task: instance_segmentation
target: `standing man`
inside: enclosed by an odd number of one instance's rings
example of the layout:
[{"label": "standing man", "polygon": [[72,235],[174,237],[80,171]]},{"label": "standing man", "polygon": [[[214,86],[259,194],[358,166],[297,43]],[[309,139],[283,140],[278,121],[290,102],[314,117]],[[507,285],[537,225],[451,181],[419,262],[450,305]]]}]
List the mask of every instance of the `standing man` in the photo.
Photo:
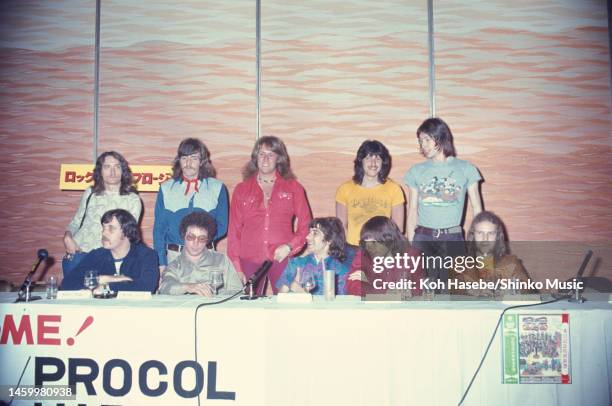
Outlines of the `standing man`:
[{"label": "standing man", "polygon": [[100,235],[102,231],[102,227],[100,221],[103,214],[110,210],[120,208],[127,210],[138,220],[142,209],[142,203],[133,185],[132,173],[126,160],[122,155],[114,151],[103,152],[97,159],[93,173],[93,186],[87,189],[83,194],[77,212],[68,226],[63,238],[66,254],[62,261],[62,271],[65,276],[75,269],[88,252],[101,247]]},{"label": "standing man", "polygon": [[[467,161],[457,159],[451,131],[447,124],[439,118],[431,118],[424,121],[416,131],[421,153],[427,160],[410,168],[404,179],[410,191],[407,227],[407,236],[414,246],[429,256],[453,256],[462,255],[465,249],[461,222],[467,193],[474,217],[483,210],[479,190],[479,183],[482,179],[476,167]],[[433,279],[448,280],[448,269],[427,269],[427,276]]]},{"label": "standing man", "polygon": [[303,187],[295,178],[290,166],[290,161],[285,145],[279,138],[272,136],[263,136],[255,143],[250,160],[243,170],[243,181],[237,185],[233,193],[230,211],[230,223],[228,235],[228,254],[244,283],[266,259],[274,261],[269,273],[272,289],[276,294],[276,281],[285,268],[288,257],[299,253],[303,248],[312,217]]},{"label": "standing man", "polygon": [[376,140],[368,140],[363,142],[358,150],[354,163],[354,175],[352,179],[343,183],[336,192],[336,215],[342,222],[347,234],[347,242],[354,247],[359,246],[360,232],[363,224],[373,217],[378,216],[384,216],[393,220],[400,230],[404,229],[405,198],[400,186],[388,177],[391,167],[391,157],[385,145]]},{"label": "standing man", "polygon": [[215,221],[207,212],[200,211],[187,214],[180,223],[180,233],[185,242],[185,246],[178,258],[170,263],[163,275],[160,286],[160,294],[178,295],[189,293],[212,298],[215,292],[211,284],[211,275],[213,271],[219,271],[223,276],[223,286],[217,293],[224,294],[230,294],[241,290],[243,286],[230,260],[225,254],[208,250],[206,245],[216,233]]},{"label": "standing man", "polygon": [[224,184],[215,178],[216,172],[210,160],[210,154],[207,148],[200,140],[193,138],[187,138],[180,143],[173,165],[173,175],[171,179],[161,184],[157,197],[155,215],[153,235],[154,239],[154,247],[158,254],[160,271],[162,274],[168,263],[177,258],[184,247],[184,240],[179,231],[179,226],[183,217],[192,212],[203,211],[208,213],[215,219],[217,231],[210,241],[215,241],[226,235],[228,223],[228,198],[227,190]]},{"label": "standing man", "polygon": [[99,275],[99,285],[108,284],[110,289],[114,291],[147,291],[154,292],[157,287],[159,273],[156,252],[141,242],[140,233],[136,219],[127,211],[123,209],[115,209],[106,212],[101,218],[102,230],[102,247],[89,252],[74,270],[65,276],[62,282],[62,290],[78,290],[84,288],[84,277],[87,271],[96,271]]}]

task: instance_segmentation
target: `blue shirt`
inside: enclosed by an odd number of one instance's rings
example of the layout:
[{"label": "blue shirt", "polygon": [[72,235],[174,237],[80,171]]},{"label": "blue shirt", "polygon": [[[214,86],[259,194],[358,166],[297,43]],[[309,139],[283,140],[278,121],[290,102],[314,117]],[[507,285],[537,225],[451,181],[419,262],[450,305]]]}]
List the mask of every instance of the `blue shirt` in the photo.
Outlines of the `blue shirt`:
[{"label": "blue shirt", "polygon": [[[131,244],[128,254],[124,257],[120,267],[120,273],[131,278],[131,282],[118,282],[109,284],[109,288],[114,291],[149,291],[153,293],[157,288],[159,276],[159,270],[155,251],[141,243]],[[84,289],[84,277],[86,272],[91,270],[95,271],[100,275],[115,275],[116,271],[115,266],[115,261],[109,249],[103,248],[98,248],[88,253],[77,266],[74,270],[65,276],[62,282],[62,290],[77,290]]]},{"label": "blue shirt", "polygon": [[196,211],[205,211],[215,219],[217,230],[214,240],[220,239],[227,233],[228,223],[228,195],[225,184],[214,178],[199,179],[198,192],[185,196],[187,182],[180,180],[168,180],[161,185],[157,196],[153,234],[154,247],[159,259],[159,265],[167,265],[166,244],[184,245],[184,241],[180,234],[179,227],[184,216]]},{"label": "blue shirt", "polygon": [[309,292],[316,295],[321,295],[324,293],[323,278],[323,262],[326,270],[334,270],[336,277],[336,293],[341,295],[346,294],[346,280],[349,272],[349,268],[337,260],[329,256],[317,264],[314,254],[310,254],[302,257],[291,258],[288,262],[287,266],[278,280],[276,284],[277,289],[284,285],[289,287],[295,278],[299,267],[302,271],[302,276],[305,272],[312,271],[315,281],[315,287]]},{"label": "blue shirt", "polygon": [[482,179],[476,167],[467,161],[452,157],[447,157],[446,162],[439,162],[429,159],[410,168],[403,179],[409,187],[418,190],[417,225],[434,229],[443,228],[448,228],[460,225],[464,208],[467,189],[473,184]]}]

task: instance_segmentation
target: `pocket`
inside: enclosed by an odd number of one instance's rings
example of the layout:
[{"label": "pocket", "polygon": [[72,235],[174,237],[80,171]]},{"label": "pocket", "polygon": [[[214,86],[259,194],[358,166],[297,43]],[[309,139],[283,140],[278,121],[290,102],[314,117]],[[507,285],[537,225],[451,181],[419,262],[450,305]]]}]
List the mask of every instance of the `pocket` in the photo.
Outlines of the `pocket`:
[{"label": "pocket", "polygon": [[249,197],[247,198],[241,202],[243,209],[248,210],[255,210],[260,206],[261,202],[260,200],[255,198],[256,197]]},{"label": "pocket", "polygon": [[291,192],[279,192],[276,196],[278,200],[277,200],[275,208],[278,212],[286,215],[295,213],[294,202],[294,194]]}]

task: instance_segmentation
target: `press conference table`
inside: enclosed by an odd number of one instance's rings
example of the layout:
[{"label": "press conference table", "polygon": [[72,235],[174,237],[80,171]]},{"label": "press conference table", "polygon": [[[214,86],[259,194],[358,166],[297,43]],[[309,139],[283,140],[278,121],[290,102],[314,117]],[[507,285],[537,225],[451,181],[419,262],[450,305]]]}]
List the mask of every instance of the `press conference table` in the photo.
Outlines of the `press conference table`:
[{"label": "press conference table", "polygon": [[[97,395],[89,397],[82,383],[77,384],[78,400],[82,404],[143,405],[198,405],[197,397],[180,397],[176,388],[184,394],[202,385],[200,404],[214,405],[456,405],[478,364],[504,305],[498,302],[448,301],[389,303],[364,302],[355,297],[338,297],[333,303],[321,299],[307,304],[276,303],[276,299],[264,299],[250,302],[237,300],[201,308],[195,316],[195,308],[205,300],[191,296],[155,296],[147,301],[112,300],[46,300],[14,304],[14,294],[0,294],[0,314],[5,341],[0,344],[0,385],[15,385],[30,356],[21,384],[32,385],[37,364],[50,377],[58,367],[46,364],[52,357],[65,366],[66,372],[56,381],[44,385],[67,384],[69,371],[86,376],[98,367],[98,376],[89,375]],[[571,384],[501,384],[501,341],[499,332],[464,405],[612,405],[612,305],[607,302],[570,303],[564,301],[543,306],[516,310],[510,313],[558,314],[567,312],[570,318]],[[194,324],[197,320],[197,365],[194,361]],[[166,388],[160,396],[152,396],[155,389],[164,389],[164,383]],[[77,334],[90,315],[93,321]],[[111,395],[115,390],[126,394],[116,397]],[[32,400],[12,403],[32,405]],[[7,325],[7,318],[14,322],[14,329]],[[28,339],[28,325],[32,333]]]}]

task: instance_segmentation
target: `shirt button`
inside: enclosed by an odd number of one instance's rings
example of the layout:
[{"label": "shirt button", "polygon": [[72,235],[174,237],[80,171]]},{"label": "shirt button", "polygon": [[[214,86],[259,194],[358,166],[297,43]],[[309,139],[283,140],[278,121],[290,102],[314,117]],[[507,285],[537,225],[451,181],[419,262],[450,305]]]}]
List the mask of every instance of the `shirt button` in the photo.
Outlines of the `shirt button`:
[{"label": "shirt button", "polygon": [[263,242],[266,244],[269,242],[264,240]]},{"label": "shirt button", "polygon": [[264,230],[267,231],[268,229],[268,227],[265,227]]}]

